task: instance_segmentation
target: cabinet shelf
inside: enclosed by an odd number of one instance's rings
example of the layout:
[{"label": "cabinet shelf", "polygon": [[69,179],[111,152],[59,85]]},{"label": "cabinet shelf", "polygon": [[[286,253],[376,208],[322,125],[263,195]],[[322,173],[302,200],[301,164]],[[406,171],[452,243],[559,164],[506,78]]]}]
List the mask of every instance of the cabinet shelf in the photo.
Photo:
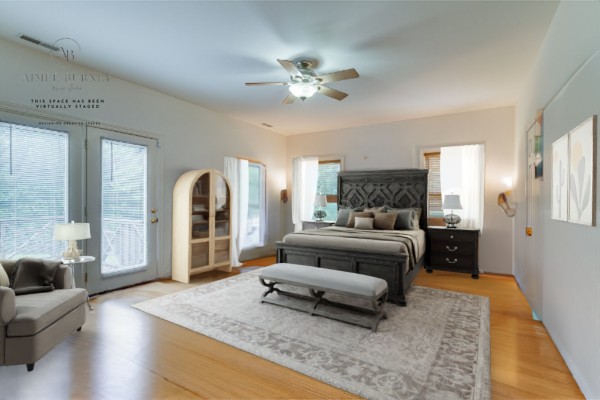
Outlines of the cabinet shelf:
[{"label": "cabinet shelf", "polygon": [[[217,268],[226,271],[231,271],[230,256],[231,249],[230,192],[228,181],[218,170],[193,170],[185,173],[177,180],[173,194],[173,234],[172,279],[188,283],[191,275],[209,271]],[[199,215],[203,217],[201,221],[196,220]]]}]

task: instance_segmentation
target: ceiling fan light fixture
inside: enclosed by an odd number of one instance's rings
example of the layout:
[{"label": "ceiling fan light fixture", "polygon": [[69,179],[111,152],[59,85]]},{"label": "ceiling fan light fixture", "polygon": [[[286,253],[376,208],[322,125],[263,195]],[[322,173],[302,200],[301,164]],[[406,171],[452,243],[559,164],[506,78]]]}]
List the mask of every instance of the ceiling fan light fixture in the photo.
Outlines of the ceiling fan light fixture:
[{"label": "ceiling fan light fixture", "polygon": [[298,81],[297,83],[293,83],[289,85],[289,91],[296,97],[302,100],[312,97],[318,90],[316,86],[312,84],[303,83]]}]

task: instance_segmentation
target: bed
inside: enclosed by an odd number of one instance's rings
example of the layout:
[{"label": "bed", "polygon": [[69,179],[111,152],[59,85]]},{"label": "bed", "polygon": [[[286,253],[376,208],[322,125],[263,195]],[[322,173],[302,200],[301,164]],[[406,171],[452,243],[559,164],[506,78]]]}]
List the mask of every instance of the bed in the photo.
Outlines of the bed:
[{"label": "bed", "polygon": [[[388,300],[402,306],[406,305],[406,292],[424,264],[425,254],[425,236],[427,228],[427,182],[428,170],[416,169],[403,169],[401,170],[354,171],[340,172],[338,176],[338,209],[355,210],[362,208],[374,209],[385,206],[388,212],[413,209],[417,211],[418,228],[405,231],[389,230],[352,229],[341,226],[303,231],[286,235],[281,241],[276,242],[277,254],[277,262],[306,265],[352,272],[378,277],[387,281],[389,290]],[[398,239],[389,239],[398,235]]]}]

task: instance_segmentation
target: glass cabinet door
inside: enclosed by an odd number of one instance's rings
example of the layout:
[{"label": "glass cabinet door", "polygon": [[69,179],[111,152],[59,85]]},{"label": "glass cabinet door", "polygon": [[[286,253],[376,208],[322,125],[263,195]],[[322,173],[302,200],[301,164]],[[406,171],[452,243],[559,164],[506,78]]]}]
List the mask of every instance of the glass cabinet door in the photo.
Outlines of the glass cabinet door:
[{"label": "glass cabinet door", "polygon": [[209,237],[209,218],[210,184],[210,174],[206,173],[197,180],[193,188],[192,199],[192,215],[191,219],[192,239],[203,239]]},{"label": "glass cabinet door", "polygon": [[230,196],[229,189],[225,180],[221,175],[215,175],[215,233],[216,238],[230,235],[230,225],[229,221],[230,217]]}]

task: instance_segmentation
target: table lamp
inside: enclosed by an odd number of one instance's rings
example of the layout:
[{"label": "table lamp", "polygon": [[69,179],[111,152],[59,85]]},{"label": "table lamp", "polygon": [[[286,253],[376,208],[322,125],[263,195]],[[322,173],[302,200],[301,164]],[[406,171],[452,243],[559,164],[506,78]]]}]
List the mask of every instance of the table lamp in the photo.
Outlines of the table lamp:
[{"label": "table lamp", "polygon": [[314,207],[315,205],[316,209],[313,214],[315,217],[317,221],[323,221],[323,219],[327,216],[326,212],[323,208],[327,207],[327,200],[326,195],[322,194],[317,194],[315,198]]},{"label": "table lamp", "polygon": [[75,223],[72,221],[71,223],[55,225],[54,236],[54,240],[68,240],[69,242],[67,250],[63,254],[64,259],[69,260],[79,260],[81,253],[77,246],[77,240],[88,239],[91,237],[90,232],[90,228],[88,223]]},{"label": "table lamp", "polygon": [[444,200],[442,205],[442,209],[446,210],[450,210],[450,214],[444,215],[443,221],[447,224],[446,228],[457,228],[456,224],[460,223],[461,219],[458,215],[454,214],[453,211],[463,209],[460,200],[460,196],[456,194],[452,194],[444,196]]}]

